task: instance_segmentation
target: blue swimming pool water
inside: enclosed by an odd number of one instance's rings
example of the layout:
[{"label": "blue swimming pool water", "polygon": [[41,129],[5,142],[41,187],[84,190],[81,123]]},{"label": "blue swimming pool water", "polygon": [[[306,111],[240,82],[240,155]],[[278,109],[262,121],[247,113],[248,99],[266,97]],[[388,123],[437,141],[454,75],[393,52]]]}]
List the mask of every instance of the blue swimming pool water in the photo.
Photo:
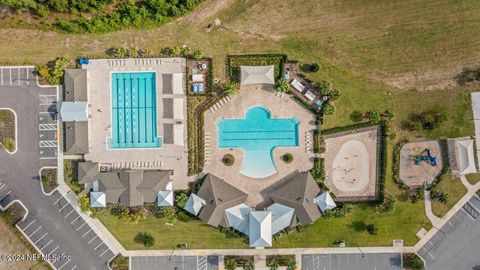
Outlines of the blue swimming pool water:
[{"label": "blue swimming pool water", "polygon": [[137,72],[133,73],[112,73],[111,81],[112,89],[112,137],[109,141],[109,148],[156,148],[162,146],[162,141],[157,135],[156,85],[156,77],[154,72]]},{"label": "blue swimming pool water", "polygon": [[221,148],[241,148],[244,153],[244,159],[241,168],[240,173],[253,178],[263,178],[275,174],[277,170],[272,156],[272,152],[275,147],[291,147],[298,146],[298,126],[299,122],[297,118],[271,118],[270,113],[265,107],[260,106],[256,106],[247,110],[245,114],[245,118],[239,119],[228,119],[222,118],[217,121],[218,139],[218,146]]}]

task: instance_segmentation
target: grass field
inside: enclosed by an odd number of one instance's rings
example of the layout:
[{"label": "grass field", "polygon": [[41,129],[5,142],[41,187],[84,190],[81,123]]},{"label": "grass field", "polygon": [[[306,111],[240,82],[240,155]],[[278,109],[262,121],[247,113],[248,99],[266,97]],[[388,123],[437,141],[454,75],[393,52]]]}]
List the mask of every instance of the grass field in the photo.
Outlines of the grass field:
[{"label": "grass field", "polygon": [[443,217],[463,196],[467,193],[467,188],[464,186],[459,178],[453,180],[450,173],[446,173],[442,178],[440,182],[436,188],[436,190],[440,192],[442,191],[448,193],[448,200],[446,204],[441,203],[437,200],[432,200],[432,211],[435,215],[439,217]]},{"label": "grass field", "polygon": [[480,182],[480,173],[471,173],[473,174],[469,174],[465,175],[466,178],[470,184],[474,185]]}]

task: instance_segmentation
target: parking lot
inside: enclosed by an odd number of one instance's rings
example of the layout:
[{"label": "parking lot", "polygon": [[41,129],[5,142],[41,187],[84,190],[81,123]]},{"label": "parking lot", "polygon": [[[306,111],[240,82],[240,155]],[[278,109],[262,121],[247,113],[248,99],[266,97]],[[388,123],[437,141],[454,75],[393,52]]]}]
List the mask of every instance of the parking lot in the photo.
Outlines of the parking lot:
[{"label": "parking lot", "polygon": [[426,269],[437,270],[470,270],[477,266],[480,266],[480,250],[479,246],[480,240],[480,218],[478,217],[480,212],[480,198],[475,195],[463,206],[462,210],[458,211],[417,253],[426,261]]},{"label": "parking lot", "polygon": [[0,205],[3,209],[4,208],[12,201],[14,196],[9,186],[5,183],[0,182]]},{"label": "parking lot", "polygon": [[218,256],[177,256],[174,255],[170,256],[146,256],[130,257],[130,270],[155,270],[159,269],[166,270],[218,270]]},{"label": "parking lot", "polygon": [[302,270],[379,270],[399,270],[403,269],[401,265],[401,253],[368,253],[363,255],[361,254],[320,254],[302,255]]},{"label": "parking lot", "polygon": [[36,75],[31,71],[35,71],[33,67],[23,66],[10,66],[8,67],[0,67],[0,86],[28,86],[32,84],[36,84]]},{"label": "parking lot", "polygon": [[[83,219],[57,190],[50,197],[52,206],[63,216],[63,224],[45,224],[38,220],[34,216],[28,217],[18,224],[19,229],[24,233],[43,255],[50,255],[46,259],[52,263],[57,270],[66,269],[86,269],[82,258],[75,254],[70,254],[62,247],[63,242],[48,232],[56,226],[70,226],[79,237],[88,245],[90,253],[95,255],[106,263],[115,255]],[[69,241],[72,236],[64,236],[63,240],[68,239]]]}]

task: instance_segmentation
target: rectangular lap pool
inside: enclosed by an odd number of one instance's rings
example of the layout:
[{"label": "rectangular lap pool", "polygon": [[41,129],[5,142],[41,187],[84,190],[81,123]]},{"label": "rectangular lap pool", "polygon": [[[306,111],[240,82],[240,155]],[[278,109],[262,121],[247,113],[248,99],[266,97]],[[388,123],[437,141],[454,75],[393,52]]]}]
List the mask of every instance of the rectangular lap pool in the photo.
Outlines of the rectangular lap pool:
[{"label": "rectangular lap pool", "polygon": [[157,148],[162,146],[162,141],[157,135],[157,118],[156,95],[156,76],[155,72],[135,72],[131,73],[112,73],[111,79],[112,95],[112,138],[109,139],[109,148]]},{"label": "rectangular lap pool", "polygon": [[271,118],[270,113],[265,107],[257,106],[247,110],[243,119],[221,119],[217,122],[218,136],[218,144],[219,148],[238,148],[242,149],[244,153],[244,157],[240,172],[248,177],[257,178],[264,178],[276,173],[277,171],[272,155],[273,149],[277,147],[294,147],[298,146],[298,127],[299,121],[296,117],[288,118]]}]

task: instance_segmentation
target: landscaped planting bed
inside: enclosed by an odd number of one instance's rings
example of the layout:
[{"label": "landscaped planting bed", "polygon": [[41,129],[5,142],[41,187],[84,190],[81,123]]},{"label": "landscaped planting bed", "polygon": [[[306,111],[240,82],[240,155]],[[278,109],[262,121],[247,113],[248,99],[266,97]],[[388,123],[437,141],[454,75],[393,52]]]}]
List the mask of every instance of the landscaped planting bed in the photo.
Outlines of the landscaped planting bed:
[{"label": "landscaped planting bed", "polygon": [[5,110],[0,110],[0,144],[9,152],[14,152],[15,150],[16,145],[15,140],[15,115],[12,111],[4,109]]},{"label": "landscaped planting bed", "polygon": [[449,170],[447,173],[443,174],[436,185],[432,189],[432,197],[436,195],[433,193],[447,193],[447,198],[446,203],[442,203],[440,200],[432,198],[432,211],[435,215],[439,217],[443,217],[462,197],[466,194],[467,190],[459,178],[453,179]]},{"label": "landscaped planting bed", "polygon": [[43,191],[48,194],[52,192],[58,185],[57,178],[57,169],[55,168],[45,168],[41,170],[40,174]]}]

